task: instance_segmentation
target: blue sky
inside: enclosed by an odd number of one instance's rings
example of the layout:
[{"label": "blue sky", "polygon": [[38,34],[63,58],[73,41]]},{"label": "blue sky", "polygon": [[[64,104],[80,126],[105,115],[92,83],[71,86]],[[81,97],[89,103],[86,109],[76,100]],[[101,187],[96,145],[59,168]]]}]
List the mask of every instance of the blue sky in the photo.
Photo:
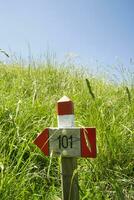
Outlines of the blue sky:
[{"label": "blue sky", "polygon": [[[21,55],[24,59],[28,57],[28,46],[29,44],[33,56],[37,57],[45,53],[49,50],[56,53],[57,59],[61,60],[65,58],[65,55],[71,55],[77,60],[84,64],[88,64],[97,60],[105,65],[116,63],[118,59],[126,65],[130,65],[130,57],[132,62],[134,59],[134,0],[11,0],[0,0],[0,48],[6,50],[8,53],[9,49],[17,55]],[[4,56],[0,55],[0,60],[4,59]],[[131,68],[134,67],[132,64]]]}]

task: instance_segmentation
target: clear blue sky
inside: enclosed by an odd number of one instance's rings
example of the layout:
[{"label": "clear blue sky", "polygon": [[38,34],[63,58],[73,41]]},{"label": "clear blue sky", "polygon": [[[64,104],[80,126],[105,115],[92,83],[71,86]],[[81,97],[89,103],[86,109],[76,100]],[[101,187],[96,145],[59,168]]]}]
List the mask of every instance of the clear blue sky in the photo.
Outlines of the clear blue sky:
[{"label": "clear blue sky", "polygon": [[[0,0],[0,48],[5,50],[8,52],[10,49],[18,55],[20,55],[25,58],[28,57],[28,43],[30,46],[32,53],[35,57],[46,52],[49,49],[56,53],[58,59],[64,59],[65,55],[71,52],[74,55],[78,55],[81,62],[86,63],[90,62],[92,60],[97,60],[100,62],[107,64],[115,63],[117,57],[124,63],[129,63],[131,57],[134,61],[134,0],[5,0]],[[0,59],[4,59],[2,55],[0,55]]]}]

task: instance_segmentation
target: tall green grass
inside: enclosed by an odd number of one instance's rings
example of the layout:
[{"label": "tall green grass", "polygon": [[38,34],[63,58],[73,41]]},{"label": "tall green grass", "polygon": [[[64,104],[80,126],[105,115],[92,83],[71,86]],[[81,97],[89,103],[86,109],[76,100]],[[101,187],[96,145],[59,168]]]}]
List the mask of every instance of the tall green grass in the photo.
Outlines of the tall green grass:
[{"label": "tall green grass", "polygon": [[96,159],[78,159],[79,189],[80,187],[80,199],[85,200],[130,200],[134,199],[134,88],[126,85],[114,85],[91,77],[82,70],[78,70],[62,67],[55,67],[49,63],[32,68],[27,68],[15,65],[5,66],[0,65],[0,200],[53,200],[61,198],[60,165],[59,158],[52,158],[52,162],[50,167],[50,158],[44,156],[36,146],[32,143],[38,133],[42,131],[45,127],[53,126],[57,126],[57,119],[55,106],[57,101],[64,95],[69,96],[73,101],[75,105],[75,116],[76,126],[95,126],[97,130],[97,148],[98,154]]}]

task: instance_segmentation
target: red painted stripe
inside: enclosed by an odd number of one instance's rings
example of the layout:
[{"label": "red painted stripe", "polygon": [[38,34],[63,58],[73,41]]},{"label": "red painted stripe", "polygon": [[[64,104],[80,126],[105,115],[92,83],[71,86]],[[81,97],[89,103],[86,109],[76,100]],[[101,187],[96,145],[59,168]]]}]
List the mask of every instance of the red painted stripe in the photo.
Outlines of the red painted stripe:
[{"label": "red painted stripe", "polygon": [[57,114],[60,115],[65,115],[74,114],[74,107],[73,102],[67,97],[65,96],[61,98],[57,103]]},{"label": "red painted stripe", "polygon": [[43,131],[39,136],[38,135],[34,142],[34,144],[36,144],[46,156],[49,156],[49,140],[48,142],[49,136],[49,129],[47,128],[44,130]]},{"label": "red painted stripe", "polygon": [[[97,153],[96,150],[96,128],[81,128],[80,132],[81,130],[81,156],[84,157],[88,157],[95,158]],[[90,145],[88,147],[86,140],[86,138],[87,138]],[[86,136],[85,135],[86,133]]]}]

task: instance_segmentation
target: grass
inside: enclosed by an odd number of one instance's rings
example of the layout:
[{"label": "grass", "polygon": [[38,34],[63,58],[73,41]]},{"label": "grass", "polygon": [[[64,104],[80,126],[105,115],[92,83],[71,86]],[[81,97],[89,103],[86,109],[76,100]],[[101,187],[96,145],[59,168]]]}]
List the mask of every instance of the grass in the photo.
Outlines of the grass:
[{"label": "grass", "polygon": [[[53,66],[50,62],[37,67],[29,68],[22,67],[16,64],[8,66],[0,65],[0,199],[3,200],[57,200],[61,197],[60,164],[58,158],[52,158],[52,162],[50,167],[50,158],[44,156],[36,146],[32,143],[38,133],[42,131],[45,127],[53,126],[57,127],[57,119],[55,106],[57,101],[64,95],[69,96],[75,104],[75,114],[76,126],[95,126],[97,130],[97,142],[98,154],[96,159],[78,159],[78,165],[80,196],[81,200],[134,200],[134,88],[126,85],[114,85],[91,77],[82,70],[76,70],[72,68]],[[48,177],[48,169],[50,170]]]}]

